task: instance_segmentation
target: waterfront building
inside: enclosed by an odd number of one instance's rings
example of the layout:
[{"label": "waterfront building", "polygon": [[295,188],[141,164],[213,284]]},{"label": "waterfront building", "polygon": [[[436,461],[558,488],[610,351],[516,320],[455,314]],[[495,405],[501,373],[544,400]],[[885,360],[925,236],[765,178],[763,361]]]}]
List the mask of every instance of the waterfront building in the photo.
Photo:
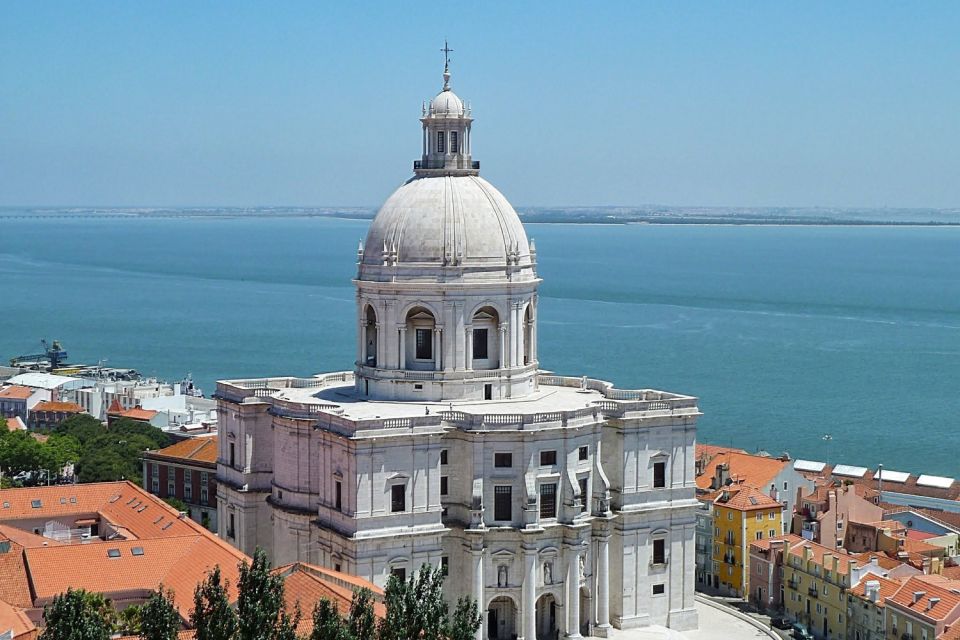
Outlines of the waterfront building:
[{"label": "waterfront building", "polygon": [[816,486],[814,490],[800,499],[798,510],[794,515],[793,530],[806,539],[834,549],[843,549],[849,524],[855,522],[861,523],[874,522],[883,519],[884,510],[879,504],[879,492],[861,484],[836,484],[829,482]]},{"label": "waterfront building", "polygon": [[304,562],[357,574],[382,586],[391,573],[405,577],[426,563],[447,567],[447,597],[472,596],[484,616],[476,637],[504,640],[607,635],[611,629],[657,624],[686,630],[697,626],[693,589],[695,512],[694,445],[698,406],[694,397],[650,389],[623,390],[601,380],[553,375],[541,369],[537,347],[539,309],[536,249],[507,199],[479,174],[479,163],[473,159],[472,111],[452,90],[446,68],[443,88],[421,111],[422,153],[410,178],[381,207],[357,253],[356,298],[356,358],[353,370],[305,378],[226,380],[218,383],[218,502],[220,535],[247,552],[263,546],[276,563]]},{"label": "waterfront building", "polygon": [[853,556],[803,539],[802,543],[790,544],[785,548],[783,556],[784,606],[788,617],[801,624],[819,640],[843,639],[847,637],[847,621],[848,617],[846,591],[855,586],[868,576],[885,576],[886,572],[874,561],[862,564]]},{"label": "waterfront building", "polygon": [[84,413],[84,408],[74,402],[52,401],[43,401],[34,406],[29,413],[28,424],[31,429],[51,429],[56,427],[65,420],[70,417]]},{"label": "waterfront building", "polygon": [[29,409],[42,400],[39,391],[25,386],[13,385],[0,388],[0,417],[17,417],[23,420],[27,419]]},{"label": "waterfront building", "polygon": [[789,546],[801,543],[804,539],[793,534],[787,534],[779,537],[756,540],[750,543],[749,554],[750,595],[748,599],[752,602],[762,611],[779,611],[783,609],[784,594],[783,585],[783,559],[785,551]]},{"label": "waterfront building", "polygon": [[897,580],[874,576],[869,577],[847,590],[848,620],[846,637],[850,640],[883,640],[887,638],[885,606],[887,598],[891,597],[902,587],[902,583]]},{"label": "waterfront building", "polygon": [[719,589],[728,594],[747,597],[750,592],[749,551],[751,542],[776,537],[782,535],[782,504],[759,490],[749,486],[721,489],[713,500],[714,527],[712,547],[713,555],[713,570]]},{"label": "waterfront building", "polygon": [[886,613],[885,624],[889,632],[889,637],[913,640],[946,640],[947,634],[955,638],[960,637],[960,582],[944,579],[936,580],[930,576],[919,576],[908,579],[894,595],[886,599]]},{"label": "waterfront building", "polygon": [[218,527],[216,468],[218,440],[216,435],[206,437],[190,438],[156,451],[147,450],[142,454],[143,466],[142,486],[147,491],[162,498],[175,498],[185,503],[189,517],[216,534]]}]

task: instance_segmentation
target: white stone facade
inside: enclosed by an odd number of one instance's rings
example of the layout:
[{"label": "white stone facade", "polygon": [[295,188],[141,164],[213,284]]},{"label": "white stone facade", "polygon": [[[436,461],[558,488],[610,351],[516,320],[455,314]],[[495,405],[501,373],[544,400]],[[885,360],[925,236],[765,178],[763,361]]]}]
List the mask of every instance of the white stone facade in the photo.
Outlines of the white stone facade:
[{"label": "white stone facade", "polygon": [[414,177],[386,201],[358,252],[356,361],[354,371],[308,377],[221,381],[218,385],[220,447],[218,475],[221,535],[248,553],[262,546],[277,565],[302,560],[355,574],[382,585],[392,571],[409,575],[425,562],[448,567],[447,595],[475,597],[485,615],[477,638],[540,638],[605,636],[612,625],[623,628],[655,624],[686,630],[697,626],[694,602],[694,447],[697,398],[651,390],[622,391],[603,381],[550,375],[540,370],[536,348],[537,296],[536,253],[512,207],[494,187],[478,177],[478,165],[469,157],[471,113],[450,90],[447,71],[443,90],[423,112],[424,150]]}]

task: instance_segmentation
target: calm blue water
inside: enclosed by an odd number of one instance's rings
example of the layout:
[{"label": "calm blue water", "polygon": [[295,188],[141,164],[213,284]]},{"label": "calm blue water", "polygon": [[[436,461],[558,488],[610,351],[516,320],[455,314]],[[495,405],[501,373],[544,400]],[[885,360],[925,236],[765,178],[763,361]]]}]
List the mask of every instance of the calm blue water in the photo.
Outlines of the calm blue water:
[{"label": "calm blue water", "polygon": [[[703,409],[700,440],[808,457],[959,476],[960,410],[960,228],[739,227],[530,225],[527,232],[537,240],[542,278],[540,351],[544,367],[563,373],[604,377],[624,387],[654,387],[698,395]],[[357,241],[365,235],[367,222],[311,218],[191,219],[0,219],[0,278],[4,310],[0,315],[0,356],[34,351],[42,337],[61,339],[73,360],[127,366],[172,380],[191,372],[208,394],[217,378],[311,373],[351,367],[354,343],[352,278]],[[832,433],[831,451],[820,436]]]}]

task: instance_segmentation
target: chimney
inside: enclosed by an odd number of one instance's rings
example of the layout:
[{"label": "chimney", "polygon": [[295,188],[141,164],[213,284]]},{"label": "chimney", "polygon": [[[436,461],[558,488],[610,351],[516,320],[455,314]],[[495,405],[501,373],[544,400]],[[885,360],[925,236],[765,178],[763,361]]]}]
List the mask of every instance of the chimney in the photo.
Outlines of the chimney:
[{"label": "chimney", "polygon": [[865,588],[865,594],[870,601],[870,602],[875,603],[878,601],[879,595],[880,585],[879,581],[871,580],[866,583]]},{"label": "chimney", "polygon": [[722,463],[715,466],[714,485],[716,485],[711,488],[718,489],[726,485],[730,479],[729,472],[729,465],[726,463]]},{"label": "chimney", "polygon": [[928,601],[928,605],[926,610],[928,611],[932,609],[940,602],[940,598],[938,597],[931,597]]},{"label": "chimney", "polygon": [[914,591],[913,594],[913,603],[916,603],[920,601],[925,595],[925,591]]},{"label": "chimney", "polygon": [[923,557],[922,562],[922,568],[923,574],[927,575],[931,575],[931,558],[927,557]]}]

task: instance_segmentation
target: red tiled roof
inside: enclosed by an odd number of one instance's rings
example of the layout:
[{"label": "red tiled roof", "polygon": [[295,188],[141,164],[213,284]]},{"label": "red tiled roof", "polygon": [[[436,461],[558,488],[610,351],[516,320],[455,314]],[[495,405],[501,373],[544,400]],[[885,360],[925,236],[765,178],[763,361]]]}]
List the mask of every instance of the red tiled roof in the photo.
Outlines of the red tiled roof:
[{"label": "red tiled roof", "polygon": [[37,404],[30,411],[31,413],[42,412],[73,413],[81,413],[85,412],[84,408],[79,404],[71,402],[65,402],[45,401]]},{"label": "red tiled roof", "polygon": [[0,600],[0,632],[4,633],[8,631],[12,631],[13,640],[31,640],[37,636],[37,629],[33,623],[22,609]]},{"label": "red tiled roof", "polygon": [[[783,505],[758,489],[751,486],[743,486],[741,487],[733,487],[727,492],[722,492],[714,501],[715,505],[729,508],[741,511],[768,510],[774,508],[781,509]],[[728,495],[730,499],[724,500],[724,493]]]},{"label": "red tiled roof", "polygon": [[906,534],[907,538],[920,541],[927,540],[931,538],[939,537],[938,535],[931,533],[914,529],[907,529]]},{"label": "red tiled roof", "polygon": [[697,487],[701,490],[709,490],[715,473],[716,466],[720,464],[727,464],[729,468],[729,474],[734,484],[742,484],[757,488],[766,489],[770,483],[789,463],[775,458],[753,455],[736,451],[725,451],[714,456],[701,475],[696,478]]},{"label": "red tiled roof", "polygon": [[292,614],[298,602],[303,615],[298,631],[299,636],[308,636],[313,628],[311,614],[315,606],[321,599],[326,598],[336,606],[341,615],[348,614],[354,590],[363,587],[370,589],[374,595],[373,611],[377,618],[383,618],[387,612],[382,600],[383,591],[372,583],[354,576],[303,563],[296,563],[279,567],[273,571],[285,577],[285,609]]},{"label": "red tiled roof", "polygon": [[15,542],[8,540],[10,547],[7,552],[0,554],[0,600],[19,607],[32,607],[32,598],[26,564],[23,555],[23,547]]},{"label": "red tiled roof", "polygon": [[851,562],[855,562],[859,566],[861,561],[855,556],[807,540],[803,540],[802,542],[791,546],[785,554],[791,556],[804,557],[804,549],[810,549],[811,553],[811,560],[816,564],[823,566],[825,555],[831,555],[838,559],[838,571],[845,574],[849,571],[849,566]]},{"label": "red tiled roof", "polygon": [[866,592],[866,587],[868,582],[875,581],[879,583],[880,587],[876,606],[880,607],[884,607],[885,603],[885,599],[893,595],[903,586],[902,582],[870,574],[862,578],[860,582],[852,588],[848,589],[848,593],[863,599],[867,599]]},{"label": "red tiled roof", "polygon": [[695,444],[695,456],[698,460],[703,457],[712,458],[719,454],[724,453],[733,452],[746,453],[746,451],[737,448],[718,445],[712,445],[699,442]]},{"label": "red tiled roof", "polygon": [[132,408],[121,412],[120,416],[134,420],[145,421],[149,421],[155,417],[159,412],[154,410],[147,410],[140,408]]},{"label": "red tiled roof", "polygon": [[[955,593],[950,589],[917,577],[910,577],[893,596],[887,598],[887,603],[908,611],[914,616],[931,621],[937,621],[944,620],[956,607],[960,606],[960,594]],[[939,602],[934,603],[931,608],[931,598],[939,598]],[[959,582],[956,587],[960,587]]]},{"label": "red tiled roof", "polygon": [[32,388],[16,385],[12,385],[0,389],[0,399],[29,399],[34,391]]},{"label": "red tiled roof", "polygon": [[15,417],[6,418],[6,426],[8,431],[12,431],[25,430],[26,426],[20,417],[15,416]]},{"label": "red tiled roof", "polygon": [[218,456],[218,436],[188,438],[160,450],[143,452],[145,458],[162,458],[211,463],[215,464]]}]

